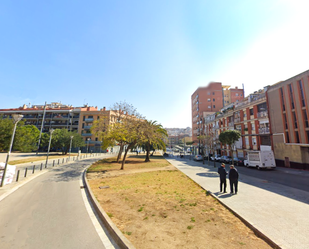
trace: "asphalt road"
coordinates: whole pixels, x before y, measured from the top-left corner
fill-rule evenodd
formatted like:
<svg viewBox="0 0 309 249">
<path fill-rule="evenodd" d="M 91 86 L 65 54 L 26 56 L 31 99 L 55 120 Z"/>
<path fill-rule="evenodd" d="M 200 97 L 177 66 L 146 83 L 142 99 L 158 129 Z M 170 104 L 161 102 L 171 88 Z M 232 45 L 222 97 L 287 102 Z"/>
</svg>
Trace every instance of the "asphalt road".
<svg viewBox="0 0 309 249">
<path fill-rule="evenodd" d="M 309 172 L 305 172 L 300 170 L 285 168 L 278 167 L 273 170 L 259 170 L 253 167 L 248 168 L 244 166 L 235 166 L 240 174 L 249 176 L 257 178 L 266 181 L 284 185 L 290 187 L 309 192 L 309 183 L 308 179 L 309 175 Z M 216 167 L 219 167 L 221 163 L 216 162 Z M 210 162 L 210 167 L 213 167 L 213 161 Z M 229 170 L 229 164 L 226 164 L 226 169 Z M 208 161 L 205 161 L 205 165 L 208 165 Z"/>
<path fill-rule="evenodd" d="M 93 225 L 85 207 L 81 193 L 80 182 L 80 177 L 81 173 L 86 166 L 98 159 L 89 159 L 55 168 L 31 181 L 10 195 L 0 202 L 0 249 L 13 248 L 48 248 L 52 249 L 57 248 L 63 249 L 72 248 L 105 248 Z"/>
</svg>

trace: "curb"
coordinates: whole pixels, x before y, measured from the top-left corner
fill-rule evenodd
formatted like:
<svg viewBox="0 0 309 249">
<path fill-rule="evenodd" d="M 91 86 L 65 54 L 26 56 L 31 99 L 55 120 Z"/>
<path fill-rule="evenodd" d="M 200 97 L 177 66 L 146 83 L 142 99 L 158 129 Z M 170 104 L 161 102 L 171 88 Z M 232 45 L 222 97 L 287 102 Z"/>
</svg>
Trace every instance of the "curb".
<svg viewBox="0 0 309 249">
<path fill-rule="evenodd" d="M 86 173 L 87 169 L 92 165 L 90 165 L 84 170 L 83 174 L 83 178 L 82 176 L 84 186 L 87 193 L 91 202 L 100 219 L 109 233 L 109 234 L 116 244 L 122 249 L 136 249 L 132 243 L 127 239 L 113 222 L 103 209 L 96 199 L 90 188 L 88 181 L 86 177 Z"/>
<path fill-rule="evenodd" d="M 226 208 L 242 221 L 246 226 L 254 232 L 254 234 L 263 240 L 274 249 L 283 249 L 273 241 L 263 233 L 246 220 L 236 212 L 233 210 L 228 206 L 222 202 L 221 201 L 219 198 L 210 191 L 205 190 L 203 187 L 200 187 L 206 191 L 222 205 Z"/>
</svg>

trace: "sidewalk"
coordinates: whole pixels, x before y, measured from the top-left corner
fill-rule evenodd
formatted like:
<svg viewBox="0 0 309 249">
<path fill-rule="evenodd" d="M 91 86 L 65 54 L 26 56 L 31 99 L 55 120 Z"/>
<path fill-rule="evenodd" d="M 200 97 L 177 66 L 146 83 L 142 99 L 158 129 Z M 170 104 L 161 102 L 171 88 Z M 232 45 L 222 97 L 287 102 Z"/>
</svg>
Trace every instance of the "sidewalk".
<svg viewBox="0 0 309 249">
<path fill-rule="evenodd" d="M 238 187 L 238 195 L 233 195 L 229 194 L 229 181 L 227 180 L 227 194 L 219 193 L 219 179 L 217 171 L 218 167 L 214 168 L 212 163 L 208 167 L 208 163 L 203 164 L 186 159 L 174 158 L 166 158 L 169 162 L 180 170 L 206 190 L 212 193 L 212 195 L 229 208 L 235 213 L 250 224 L 270 240 L 283 249 L 305 249 L 309 248 L 309 236 L 307 235 L 309 220 L 309 194 L 308 192 L 265 181 L 252 177 L 240 175 Z"/>
<path fill-rule="evenodd" d="M 31 163 L 26 163 L 14 165 L 16 166 L 16 172 L 12 183 L 5 185 L 2 187 L 0 187 L 0 201 L 4 199 L 7 196 L 12 193 L 25 184 L 39 176 L 47 172 L 52 168 L 57 167 L 75 162 L 74 160 L 73 162 L 73 157 L 72 155 L 70 161 L 66 161 L 66 157 L 63 161 L 63 157 L 59 157 L 51 158 L 48 162 L 47 168 L 45 168 L 46 158 L 42 157 L 42 161 L 35 161 Z M 89 159 L 93 157 L 89 153 L 88 157 L 77 159 L 80 160 Z M 19 178 L 18 182 L 16 182 L 17 170 L 20 170 Z M 93 156 L 98 155 L 94 157 L 100 157 L 100 153 L 96 154 L 94 152 Z M 27 169 L 27 175 L 28 176 L 24 177 L 26 167 Z M 35 165 L 35 170 L 33 174 L 33 165 Z M 17 157 L 16 156 L 15 160 L 20 159 L 22 159 Z M 40 170 L 41 166 L 42 163 L 42 170 Z M 58 158 L 59 160 L 59 165 L 58 162 Z M 81 156 L 85 156 L 84 154 Z"/>
</svg>

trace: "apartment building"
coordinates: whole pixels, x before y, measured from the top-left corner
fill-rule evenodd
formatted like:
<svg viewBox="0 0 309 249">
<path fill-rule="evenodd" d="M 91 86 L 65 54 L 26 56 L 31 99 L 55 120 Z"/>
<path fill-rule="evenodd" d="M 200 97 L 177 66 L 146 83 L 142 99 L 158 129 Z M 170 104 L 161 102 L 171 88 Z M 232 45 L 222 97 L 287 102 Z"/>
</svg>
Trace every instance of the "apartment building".
<svg viewBox="0 0 309 249">
<path fill-rule="evenodd" d="M 205 134 L 212 137 L 213 143 L 209 149 L 208 153 L 232 156 L 245 157 L 248 151 L 255 150 L 260 150 L 260 145 L 271 145 L 269 122 L 267 108 L 267 104 L 265 92 L 267 88 L 263 89 L 251 94 L 242 101 L 230 104 L 220 110 L 216 113 L 209 115 L 205 118 L 204 125 Z M 241 134 L 241 139 L 235 143 L 236 148 L 233 148 L 233 156 L 231 153 L 231 148 L 227 145 L 222 145 L 219 141 L 219 135 L 226 130 L 238 130 Z"/>
<path fill-rule="evenodd" d="M 268 91 L 266 92 L 268 108 L 268 112 L 270 116 L 271 139 L 277 165 L 302 169 L 309 169 L 309 120 L 308 122 L 309 112 L 308 104 L 309 98 L 309 70 L 308 70 L 291 78 L 273 85 L 269 87 Z"/>
<path fill-rule="evenodd" d="M 89 148 L 89 150 L 94 152 L 100 150 L 101 141 L 93 134 L 90 131 L 94 121 L 104 118 L 107 123 L 114 123 L 119 115 L 116 111 L 108 110 L 105 107 L 100 109 L 86 105 L 82 107 L 75 107 L 55 102 L 50 103 L 52 104 L 28 106 L 24 105 L 18 108 L 4 109 L 0 109 L 0 115 L 3 115 L 3 118 L 12 117 L 12 114 L 22 114 L 26 125 L 33 125 L 43 132 L 49 132 L 50 129 L 66 129 L 70 131 L 75 131 L 81 135 Z"/>
<path fill-rule="evenodd" d="M 203 131 L 204 122 L 204 118 L 208 115 L 218 111 L 225 106 L 226 106 L 233 102 L 237 102 L 241 101 L 244 97 L 244 93 L 243 89 L 233 88 L 233 89 L 228 86 L 222 86 L 222 83 L 218 82 L 211 82 L 205 87 L 199 87 L 191 96 L 192 125 L 192 139 L 197 143 L 197 136 L 201 135 Z"/>
</svg>

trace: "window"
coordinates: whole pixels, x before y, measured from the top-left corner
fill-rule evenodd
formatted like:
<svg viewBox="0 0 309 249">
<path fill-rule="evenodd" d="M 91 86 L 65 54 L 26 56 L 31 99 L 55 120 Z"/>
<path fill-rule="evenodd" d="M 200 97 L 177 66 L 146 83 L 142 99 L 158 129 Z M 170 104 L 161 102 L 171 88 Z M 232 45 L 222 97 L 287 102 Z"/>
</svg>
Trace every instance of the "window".
<svg viewBox="0 0 309 249">
<path fill-rule="evenodd" d="M 303 117 L 306 129 L 307 128 L 309 127 L 308 116 L 306 110 L 303 110 Z"/>
<path fill-rule="evenodd" d="M 245 138 L 245 145 L 247 145 L 248 147 L 249 143 L 249 137 L 247 135 Z"/>
<path fill-rule="evenodd" d="M 255 124 L 253 123 L 251 123 L 252 131 L 255 131 Z"/>
<path fill-rule="evenodd" d="M 308 142 L 309 140 L 309 131 L 306 131 L 307 139 Z"/>
<path fill-rule="evenodd" d="M 250 111 L 250 115 L 253 115 L 253 108 L 248 111 Z"/>
<path fill-rule="evenodd" d="M 211 93 L 214 95 L 215 95 L 215 92 Z"/>
<path fill-rule="evenodd" d="M 303 89 L 302 82 L 300 79 L 298 82 L 300 91 L 301 99 L 301 103 L 304 108 L 305 105 L 305 100 L 304 93 Z"/>
<path fill-rule="evenodd" d="M 209 92 L 207 92 L 207 95 L 211 95 L 211 93 Z"/>
<path fill-rule="evenodd" d="M 253 145 L 256 145 L 256 138 L 254 137 L 252 137 L 252 141 Z"/>
<path fill-rule="evenodd" d="M 211 109 L 211 106 L 209 104 L 208 109 Z"/>
<path fill-rule="evenodd" d="M 207 101 L 210 102 L 211 100 L 209 97 Z"/>
<path fill-rule="evenodd" d="M 296 113 L 294 112 L 292 112 L 294 124 L 294 125 L 295 128 L 299 128 L 297 126 L 297 122 Z"/>
<path fill-rule="evenodd" d="M 282 110 L 285 111 L 284 95 L 283 94 L 283 88 L 280 88 L 280 96 L 282 104 Z"/>
<path fill-rule="evenodd" d="M 295 106 L 293 96 L 293 91 L 292 84 L 289 84 L 288 87 L 289 87 L 289 91 L 291 103 L 291 108 L 294 109 L 295 109 Z"/>
<path fill-rule="evenodd" d="M 287 121 L 286 114 L 283 115 L 284 119 L 285 129 L 288 129 L 288 125 Z"/>
<path fill-rule="evenodd" d="M 239 96 L 239 94 L 237 93 L 234 95 Z"/>
<path fill-rule="evenodd" d="M 213 108 L 215 108 L 215 105 L 213 105 Z"/>
<path fill-rule="evenodd" d="M 93 116 L 88 116 L 88 118 L 93 118 Z"/>
<path fill-rule="evenodd" d="M 213 97 L 213 102 L 215 102 L 215 99 Z"/>
</svg>

